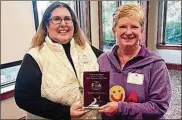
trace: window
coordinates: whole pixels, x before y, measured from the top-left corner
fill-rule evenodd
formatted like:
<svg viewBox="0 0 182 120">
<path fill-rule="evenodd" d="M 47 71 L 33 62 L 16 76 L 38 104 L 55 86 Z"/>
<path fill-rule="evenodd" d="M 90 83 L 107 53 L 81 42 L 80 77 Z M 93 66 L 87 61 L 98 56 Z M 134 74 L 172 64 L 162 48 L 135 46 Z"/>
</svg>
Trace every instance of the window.
<svg viewBox="0 0 182 120">
<path fill-rule="evenodd" d="M 8 86 L 13 85 L 16 80 L 17 75 L 20 68 L 21 60 L 19 61 L 14 62 L 3 64 L 1 64 L 1 88 L 4 88 Z"/>
<path fill-rule="evenodd" d="M 118 7 L 122 4 L 132 3 L 137 4 L 139 3 L 142 7 L 144 9 L 144 13 L 146 17 L 147 18 L 147 11 L 148 2 L 144 1 L 99 1 L 99 11 L 101 15 L 99 20 L 100 26 L 100 42 L 99 48 L 104 51 L 107 51 L 111 49 L 112 47 L 116 42 L 116 41 L 113 35 L 112 30 L 113 20 L 113 16 L 112 16 L 117 7 Z M 144 25 L 144 31 L 142 35 L 142 36 L 141 44 L 145 44 L 143 45 L 147 46 L 146 38 L 148 37 L 146 35 L 147 31 L 147 19 Z"/>
<path fill-rule="evenodd" d="M 90 26 L 90 14 L 89 1 L 61 1 L 59 2 L 63 2 L 69 5 L 75 13 L 78 19 L 78 21 L 80 25 L 80 26 L 89 40 L 91 39 Z M 56 1 L 37 1 L 33 0 L 32 3 L 33 3 L 35 24 L 36 29 L 36 31 L 38 27 L 42 18 L 44 12 L 47 7 L 54 2 Z"/>
<path fill-rule="evenodd" d="M 44 12 L 47 7 L 51 4 L 55 2 L 56 1 L 37 1 L 37 7 L 38 15 L 39 25 L 42 18 Z M 75 7 L 75 2 L 73 1 L 60 1 L 66 3 L 75 11 L 76 10 Z"/>
<path fill-rule="evenodd" d="M 115 43 L 115 39 L 112 33 L 112 19 L 113 19 L 112 15 L 114 12 L 117 6 L 116 5 L 117 2 L 115 1 L 102 1 L 102 20 L 101 18 L 102 22 L 102 36 L 103 42 L 102 40 L 103 46 L 103 50 L 105 51 L 111 48 Z"/>
<path fill-rule="evenodd" d="M 159 1 L 159 5 L 158 22 L 158 30 L 157 47 L 159 49 L 168 49 L 181 50 L 181 41 L 182 43 L 181 36 L 182 38 L 181 33 L 181 1 Z"/>
</svg>

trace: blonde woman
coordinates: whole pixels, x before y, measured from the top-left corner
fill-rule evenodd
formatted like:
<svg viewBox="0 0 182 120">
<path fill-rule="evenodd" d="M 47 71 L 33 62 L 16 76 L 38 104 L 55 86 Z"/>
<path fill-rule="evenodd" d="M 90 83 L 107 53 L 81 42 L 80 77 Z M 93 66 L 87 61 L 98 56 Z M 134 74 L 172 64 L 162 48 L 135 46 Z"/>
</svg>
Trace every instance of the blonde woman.
<svg viewBox="0 0 182 120">
<path fill-rule="evenodd" d="M 89 111 L 79 110 L 83 107 L 82 92 L 81 88 L 83 87 L 83 71 L 98 71 L 99 69 L 97 61 L 97 58 L 102 52 L 90 45 L 78 24 L 76 17 L 72 9 L 65 3 L 55 2 L 48 7 L 45 12 L 43 16 L 42 21 L 32 41 L 32 45 L 29 51 L 25 55 L 19 72 L 17 77 L 15 89 L 15 100 L 18 106 L 32 114 L 40 116 L 44 118 L 53 119 L 64 119 L 68 120 L 72 118 L 89 119 L 98 119 L 100 115 L 96 110 Z"/>
<path fill-rule="evenodd" d="M 170 79 L 167 68 L 163 59 L 154 53 L 150 51 L 142 45 L 140 45 L 140 40 L 144 25 L 144 16 L 143 11 L 139 5 L 131 4 L 127 4 L 119 7 L 114 14 L 113 19 L 114 23 L 112 28 L 114 36 L 116 37 L 117 43 L 110 52 L 102 54 L 99 58 L 99 63 L 100 71 L 110 71 L 110 102 L 106 105 L 99 107 L 101 108 L 100 112 L 103 113 L 103 119 L 106 120 L 155 120 L 161 118 L 166 112 L 168 108 L 171 97 L 171 90 Z"/>
</svg>

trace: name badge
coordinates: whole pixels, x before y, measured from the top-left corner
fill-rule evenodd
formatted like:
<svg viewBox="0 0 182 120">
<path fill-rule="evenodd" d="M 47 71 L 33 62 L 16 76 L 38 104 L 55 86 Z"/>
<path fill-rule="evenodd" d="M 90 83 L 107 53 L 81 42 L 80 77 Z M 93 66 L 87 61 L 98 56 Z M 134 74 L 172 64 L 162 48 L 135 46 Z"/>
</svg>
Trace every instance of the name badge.
<svg viewBox="0 0 182 120">
<path fill-rule="evenodd" d="M 140 85 L 143 85 L 144 77 L 144 75 L 143 74 L 133 73 L 128 73 L 127 82 L 128 83 Z"/>
<path fill-rule="evenodd" d="M 80 61 L 84 64 L 86 64 L 90 62 L 90 59 L 88 55 L 82 54 L 84 55 L 80 55 Z"/>
</svg>

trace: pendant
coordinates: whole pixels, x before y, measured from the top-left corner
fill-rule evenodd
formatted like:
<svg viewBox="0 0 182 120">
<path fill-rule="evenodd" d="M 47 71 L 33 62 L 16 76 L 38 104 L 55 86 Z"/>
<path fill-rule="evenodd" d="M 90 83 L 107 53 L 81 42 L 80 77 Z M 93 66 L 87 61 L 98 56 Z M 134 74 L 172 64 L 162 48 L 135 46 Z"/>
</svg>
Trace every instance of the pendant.
<svg viewBox="0 0 182 120">
<path fill-rule="evenodd" d="M 79 89 L 81 93 L 82 95 L 83 93 L 83 87 L 79 87 Z"/>
</svg>

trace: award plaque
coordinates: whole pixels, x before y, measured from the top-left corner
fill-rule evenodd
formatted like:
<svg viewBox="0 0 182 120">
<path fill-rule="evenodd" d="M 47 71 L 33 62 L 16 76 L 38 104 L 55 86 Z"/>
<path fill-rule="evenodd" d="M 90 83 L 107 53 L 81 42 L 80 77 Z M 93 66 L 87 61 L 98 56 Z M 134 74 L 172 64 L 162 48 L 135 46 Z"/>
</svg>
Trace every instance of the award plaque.
<svg viewBox="0 0 182 120">
<path fill-rule="evenodd" d="M 83 74 L 83 78 L 84 94 L 84 109 L 99 109 L 99 106 L 101 106 L 105 104 L 109 101 L 109 80 L 110 76 L 109 72 L 84 72 Z"/>
</svg>

